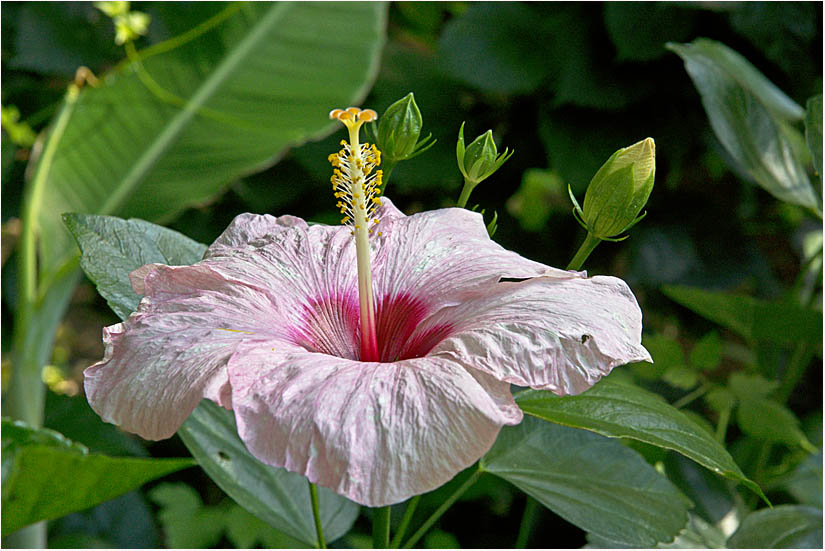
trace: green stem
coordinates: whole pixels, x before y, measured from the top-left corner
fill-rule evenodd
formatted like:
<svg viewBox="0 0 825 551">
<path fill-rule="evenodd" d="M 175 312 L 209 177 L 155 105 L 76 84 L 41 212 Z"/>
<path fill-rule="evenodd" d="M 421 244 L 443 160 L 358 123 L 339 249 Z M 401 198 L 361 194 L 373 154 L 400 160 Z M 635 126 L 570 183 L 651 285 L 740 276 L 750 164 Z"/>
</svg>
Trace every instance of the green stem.
<svg viewBox="0 0 825 551">
<path fill-rule="evenodd" d="M 398 548 L 413 517 L 414 513 L 421 498 L 421 495 L 416 495 L 410 500 L 406 508 L 402 519 L 397 531 L 390 544 L 390 548 Z"/>
<path fill-rule="evenodd" d="M 785 403 L 790 397 L 794 389 L 804 374 L 810 360 L 813 354 L 813 347 L 806 342 L 800 342 L 796 346 L 792 355 L 789 360 L 782 378 L 782 383 L 776 394 L 777 400 L 781 403 Z"/>
<path fill-rule="evenodd" d="M 315 484 L 309 482 L 309 489 L 317 538 L 317 548 L 322 549 L 326 549 L 327 547 L 324 537 L 322 523 L 320 515 L 319 503 L 318 499 L 317 488 Z"/>
<path fill-rule="evenodd" d="M 720 443 L 724 444 L 726 436 L 726 433 L 730 418 L 732 407 L 729 407 L 720 412 L 719 420 L 717 424 L 716 433 L 716 438 Z"/>
<path fill-rule="evenodd" d="M 372 536 L 373 542 L 373 549 L 386 549 L 389 547 L 390 525 L 391 506 L 386 506 L 375 509 L 373 521 L 373 532 Z"/>
<path fill-rule="evenodd" d="M 460 208 L 465 208 L 468 201 L 471 193 L 475 186 L 465 178 L 463 187 L 458 200 L 456 206 Z"/>
<path fill-rule="evenodd" d="M 538 507 L 538 502 L 528 495 L 515 546 L 515 548 L 520 549 L 526 548 L 535 518 Z"/>
<path fill-rule="evenodd" d="M 693 391 L 687 394 L 678 400 L 673 403 L 672 406 L 677 409 L 680 409 L 706 393 L 711 387 L 709 384 L 705 383 Z"/>
<path fill-rule="evenodd" d="M 588 232 L 587 236 L 575 255 L 568 265 L 566 270 L 579 270 L 589 256 L 601 240 L 595 237 L 590 233 Z"/>
<path fill-rule="evenodd" d="M 457 490 L 446 500 L 442 504 L 424 523 L 405 543 L 402 547 L 404 549 L 411 549 L 419 540 L 444 513 L 453 505 L 455 501 L 469 489 L 478 479 L 483 471 L 478 465 L 477 468 Z"/>
</svg>

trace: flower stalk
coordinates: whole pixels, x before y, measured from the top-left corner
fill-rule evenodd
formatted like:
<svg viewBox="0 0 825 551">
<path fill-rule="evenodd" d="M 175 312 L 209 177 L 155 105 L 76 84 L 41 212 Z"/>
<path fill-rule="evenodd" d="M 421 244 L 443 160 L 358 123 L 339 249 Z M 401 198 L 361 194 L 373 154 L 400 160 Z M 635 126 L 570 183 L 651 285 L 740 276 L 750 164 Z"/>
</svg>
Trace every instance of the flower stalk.
<svg viewBox="0 0 825 551">
<path fill-rule="evenodd" d="M 309 481 L 309 489 L 313 513 L 313 517 L 316 531 L 317 541 L 317 545 L 319 549 L 325 549 L 327 548 L 323 531 L 322 523 L 320 515 L 319 498 L 318 500 L 317 486 L 313 483 Z"/>
</svg>

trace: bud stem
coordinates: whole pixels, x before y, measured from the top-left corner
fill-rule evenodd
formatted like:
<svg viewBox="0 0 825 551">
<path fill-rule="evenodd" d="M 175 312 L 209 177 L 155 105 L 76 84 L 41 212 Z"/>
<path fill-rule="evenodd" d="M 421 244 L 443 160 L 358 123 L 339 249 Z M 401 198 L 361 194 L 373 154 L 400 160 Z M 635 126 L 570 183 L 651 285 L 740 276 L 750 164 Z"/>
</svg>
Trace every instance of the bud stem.
<svg viewBox="0 0 825 551">
<path fill-rule="evenodd" d="M 457 207 L 462 208 L 466 208 L 466 205 L 469 199 L 469 197 L 476 184 L 473 184 L 465 178 L 463 187 L 457 202 Z"/>
<path fill-rule="evenodd" d="M 595 248 L 599 244 L 601 240 L 588 232 L 587 236 L 575 255 L 566 268 L 568 270 L 574 270 L 578 271 Z"/>
</svg>

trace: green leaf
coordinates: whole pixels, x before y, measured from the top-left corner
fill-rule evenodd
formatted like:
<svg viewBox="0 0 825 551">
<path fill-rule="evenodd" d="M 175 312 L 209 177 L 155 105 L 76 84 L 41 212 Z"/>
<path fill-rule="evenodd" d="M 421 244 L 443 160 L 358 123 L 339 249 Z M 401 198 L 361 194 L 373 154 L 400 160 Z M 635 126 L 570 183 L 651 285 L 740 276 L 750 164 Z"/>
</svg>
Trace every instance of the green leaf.
<svg viewBox="0 0 825 551">
<path fill-rule="evenodd" d="M 257 542 L 261 543 L 263 548 L 270 549 L 286 549 L 305 548 L 307 545 L 276 530 L 241 507 L 233 503 L 225 515 L 226 535 L 230 542 L 238 549 L 248 549 L 254 547 Z"/>
<path fill-rule="evenodd" d="M 752 513 L 746 517 L 736 532 L 728 539 L 728 548 L 748 548 L 752 549 L 767 548 L 809 548 L 813 549 L 822 548 L 823 513 L 821 509 L 806 506 L 788 505 L 783 505 L 768 509 L 763 509 Z"/>
<path fill-rule="evenodd" d="M 307 479 L 300 475 L 265 465 L 250 455 L 238 435 L 233 414 L 210 401 L 204 399 L 177 432 L 202 468 L 228 495 L 254 515 L 283 533 L 310 545 L 315 545 L 316 537 Z M 322 523 L 327 541 L 331 542 L 347 533 L 358 515 L 360 506 L 326 488 L 318 487 Z"/>
<path fill-rule="evenodd" d="M 452 18 L 445 27 L 439 42 L 439 53 L 446 71 L 452 77 L 483 91 L 506 94 L 531 92 L 535 90 L 548 71 L 540 37 L 536 33 L 536 14 L 532 6 L 518 3 L 473 3 L 462 16 Z M 512 40 L 517 35 L 520 40 Z"/>
<path fill-rule="evenodd" d="M 685 9 L 676 5 L 665 3 L 633 3 L 612 2 L 605 4 L 604 11 L 605 26 L 617 51 L 619 60 L 649 61 L 660 57 L 667 53 L 665 43 L 669 40 L 683 40 L 689 38 L 696 16 L 696 11 Z"/>
<path fill-rule="evenodd" d="M 55 431 L 33 428 L 21 422 L 3 418 L 2 423 L 2 532 L 4 536 L 37 521 L 54 519 L 98 504 L 128 492 L 152 480 L 194 465 L 191 459 L 162 459 L 120 458 L 89 454 L 86 448 L 67 439 Z"/>
<path fill-rule="evenodd" d="M 200 497 L 194 489 L 183 483 L 162 484 L 152 489 L 149 493 L 149 498 L 159 506 L 158 519 L 163 527 L 168 548 L 202 549 L 214 547 L 219 541 L 224 530 L 224 516 L 223 511 L 216 507 L 204 507 Z"/>
<path fill-rule="evenodd" d="M 791 411 L 775 401 L 763 398 L 754 397 L 740 400 L 736 414 L 737 423 L 743 432 L 757 438 L 769 441 L 791 445 L 799 445 L 808 451 L 815 452 L 816 448 L 810 443 L 800 428 L 799 421 Z"/>
<path fill-rule="evenodd" d="M 643 344 L 650 353 L 654 363 L 644 362 L 635 363 L 632 369 L 644 379 L 656 379 L 663 376 L 666 371 L 672 368 L 682 368 L 686 367 L 684 353 L 679 342 L 674 338 L 661 334 L 647 334 L 643 336 Z"/>
<path fill-rule="evenodd" d="M 813 158 L 814 168 L 821 180 L 822 176 L 822 162 L 823 142 L 822 135 L 823 113 L 823 96 L 820 94 L 809 99 L 806 106 L 805 131 L 805 135 L 807 143 Z"/>
<path fill-rule="evenodd" d="M 602 380 L 581 395 L 560 397 L 548 391 L 530 390 L 518 394 L 515 399 L 520 408 L 527 414 L 555 423 L 588 430 L 613 438 L 630 438 L 668 449 L 674 450 L 719 474 L 742 483 L 761 496 L 762 492 L 755 483 L 746 478 L 724 447 L 702 428 L 667 403 L 657 395 L 631 385 L 616 384 L 608 380 Z"/>
<path fill-rule="evenodd" d="M 662 376 L 662 380 L 674 387 L 683 390 L 690 390 L 697 386 L 698 382 L 698 375 L 694 370 L 685 365 L 673 365 L 675 366 L 668 367 Z"/>
<path fill-rule="evenodd" d="M 104 77 L 101 87 L 84 87 L 74 98 L 71 92 L 67 95 L 65 128 L 54 132 L 51 157 L 44 153 L 35 183 L 33 208 L 41 234 L 41 267 L 48 274 L 75 253 L 59 217 L 64 212 L 111 214 L 157 220 L 170 218 L 184 208 L 208 200 L 238 176 L 272 165 L 288 147 L 320 136 L 335 128 L 327 117 L 330 107 L 351 105 L 363 98 L 376 72 L 384 35 L 387 6 L 383 3 L 266 2 L 229 4 L 219 16 L 225 18 L 202 34 L 195 33 L 172 46 L 164 42 L 139 53 L 146 72 L 165 92 L 151 91 L 141 79 L 139 69 L 131 63 L 123 64 Z M 175 96 L 183 102 L 158 98 L 158 94 Z M 340 32 L 341 21 L 347 21 L 347 32 Z"/>
<path fill-rule="evenodd" d="M 652 547 L 658 543 L 672 541 L 688 522 L 687 511 L 688 501 L 668 480 L 649 465 L 637 453 L 618 442 L 589 432 L 572 429 L 528 417 L 520 425 L 504 427 L 492 448 L 480 461 L 481 468 L 510 482 L 576 526 L 626 547 Z"/>
<path fill-rule="evenodd" d="M 801 120 L 806 112 L 773 84 L 742 56 L 721 43 L 706 39 L 698 39 L 688 44 L 669 43 L 668 47 L 683 58 L 686 68 L 702 98 L 703 104 L 716 136 L 740 168 L 757 183 L 780 200 L 814 209 L 820 210 L 820 201 L 812 186 L 805 169 L 794 150 L 795 140 L 790 135 L 797 132 L 788 123 Z"/>
<path fill-rule="evenodd" d="M 750 297 L 683 286 L 664 286 L 661 290 L 668 297 L 698 314 L 735 332 L 749 341 L 763 340 L 777 343 L 790 344 L 800 342 L 822 343 L 822 312 L 790 303 L 780 302 L 770 302 Z"/>
<path fill-rule="evenodd" d="M 803 504 L 810 505 L 822 508 L 823 502 L 823 454 L 821 450 L 816 453 L 809 454 L 805 460 L 794 468 L 794 469 L 787 477 L 782 480 L 781 485 L 799 502 Z"/>
<path fill-rule="evenodd" d="M 723 350 L 721 336 L 715 331 L 711 331 L 701 338 L 694 346 L 690 353 L 690 362 L 693 366 L 702 370 L 710 370 L 718 367 L 721 362 Z"/>
<path fill-rule="evenodd" d="M 766 398 L 779 387 L 779 383 L 775 381 L 771 381 L 766 379 L 760 375 L 750 375 L 739 372 L 731 374 L 728 380 L 728 385 L 733 393 L 738 399 L 743 400 L 758 398 Z"/>
<path fill-rule="evenodd" d="M 64 214 L 65 224 L 76 240 L 81 251 L 81 267 L 89 278 L 96 284 L 98 292 L 105 298 L 114 312 L 123 320 L 137 308 L 140 298 L 133 290 L 129 278 L 129 273 L 145 264 L 158 263 L 173 265 L 191 264 L 201 259 L 206 247 L 177 232 L 137 219 L 126 220 L 109 216 L 74 214 Z"/>
</svg>

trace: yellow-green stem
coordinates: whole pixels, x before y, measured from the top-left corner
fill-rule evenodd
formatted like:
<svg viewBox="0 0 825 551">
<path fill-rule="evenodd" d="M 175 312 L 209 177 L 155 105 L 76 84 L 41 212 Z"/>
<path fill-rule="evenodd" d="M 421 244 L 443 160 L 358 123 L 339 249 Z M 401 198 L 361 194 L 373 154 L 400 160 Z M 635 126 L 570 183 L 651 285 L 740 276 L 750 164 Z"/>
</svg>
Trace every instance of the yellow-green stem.
<svg viewBox="0 0 825 551">
<path fill-rule="evenodd" d="M 587 236 L 575 255 L 568 265 L 566 270 L 580 270 L 585 261 L 600 242 L 602 241 L 588 232 Z"/>
<path fill-rule="evenodd" d="M 398 548 L 413 517 L 415 511 L 422 496 L 417 495 L 410 500 L 406 508 L 400 524 L 395 535 L 390 543 L 390 548 Z"/>
<path fill-rule="evenodd" d="M 403 545 L 402 549 L 411 549 L 419 540 L 446 511 L 453 505 L 455 501 L 469 489 L 478 479 L 483 471 L 478 464 L 476 469 L 454 493 L 448 498 L 442 504 L 424 523 Z"/>
<path fill-rule="evenodd" d="M 466 205 L 469 199 L 469 197 L 476 184 L 470 182 L 465 178 L 463 187 L 458 200 L 456 206 L 460 208 L 466 208 Z"/>
<path fill-rule="evenodd" d="M 309 489 L 313 514 L 313 518 L 315 526 L 317 539 L 317 548 L 322 549 L 326 549 L 326 543 L 325 541 L 320 513 L 319 503 L 316 484 L 309 482 Z"/>
</svg>

